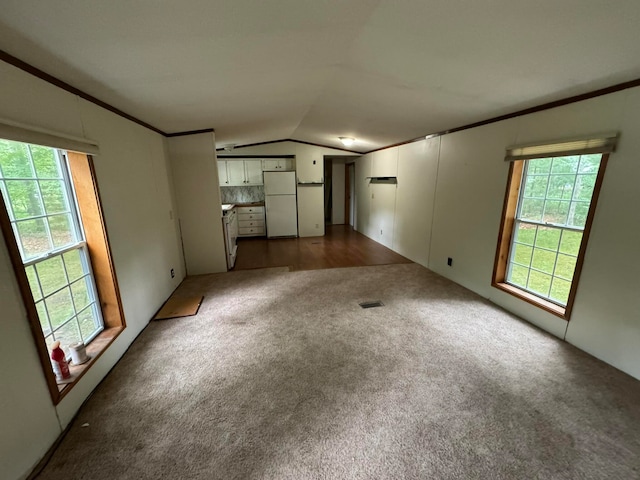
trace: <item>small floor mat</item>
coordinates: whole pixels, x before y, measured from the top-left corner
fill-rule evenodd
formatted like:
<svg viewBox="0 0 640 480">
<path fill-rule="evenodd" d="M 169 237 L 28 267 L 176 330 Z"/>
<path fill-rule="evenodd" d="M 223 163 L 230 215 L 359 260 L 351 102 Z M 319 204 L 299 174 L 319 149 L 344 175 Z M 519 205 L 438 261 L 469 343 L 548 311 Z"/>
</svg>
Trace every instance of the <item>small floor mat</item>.
<svg viewBox="0 0 640 480">
<path fill-rule="evenodd" d="M 177 297 L 171 296 L 165 303 L 153 319 L 154 320 L 162 320 L 196 315 L 205 296 L 193 296 L 189 297 L 175 296 Z"/>
</svg>

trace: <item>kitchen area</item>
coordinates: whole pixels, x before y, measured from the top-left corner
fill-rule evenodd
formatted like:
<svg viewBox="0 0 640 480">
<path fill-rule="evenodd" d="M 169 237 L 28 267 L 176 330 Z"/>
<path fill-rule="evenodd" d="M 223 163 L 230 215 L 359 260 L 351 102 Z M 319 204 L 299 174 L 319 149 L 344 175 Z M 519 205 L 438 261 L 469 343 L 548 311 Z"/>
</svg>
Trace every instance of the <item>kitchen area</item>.
<svg viewBox="0 0 640 480">
<path fill-rule="evenodd" d="M 222 217 L 227 264 L 229 270 L 234 267 L 237 254 L 237 238 L 257 237 L 282 238 L 298 237 L 297 182 L 294 156 L 260 157 L 247 156 L 243 157 L 219 155 L 217 160 L 222 208 Z"/>
</svg>

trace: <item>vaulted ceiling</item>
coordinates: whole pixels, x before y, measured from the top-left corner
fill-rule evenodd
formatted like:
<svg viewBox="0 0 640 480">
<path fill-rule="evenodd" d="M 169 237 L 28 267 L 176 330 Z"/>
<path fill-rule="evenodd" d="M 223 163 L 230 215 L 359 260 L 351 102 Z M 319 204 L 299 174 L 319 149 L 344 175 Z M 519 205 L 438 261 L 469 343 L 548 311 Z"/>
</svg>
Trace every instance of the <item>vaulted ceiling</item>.
<svg viewBox="0 0 640 480">
<path fill-rule="evenodd" d="M 484 1 L 442 0 L 173 0 L 3 0 L 0 12 L 0 49 L 168 133 L 215 127 L 218 145 L 252 143 L 287 138 L 339 147 L 337 136 L 357 137 L 353 150 L 365 151 L 534 106 L 640 77 L 640 2 L 636 0 L 488 0 Z"/>
</svg>

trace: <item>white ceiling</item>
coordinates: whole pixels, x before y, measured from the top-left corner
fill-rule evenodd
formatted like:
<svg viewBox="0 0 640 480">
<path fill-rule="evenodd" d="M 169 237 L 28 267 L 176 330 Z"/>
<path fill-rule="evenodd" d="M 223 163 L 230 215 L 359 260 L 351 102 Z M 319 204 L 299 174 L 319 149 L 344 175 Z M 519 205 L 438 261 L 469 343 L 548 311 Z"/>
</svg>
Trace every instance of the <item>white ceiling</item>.
<svg viewBox="0 0 640 480">
<path fill-rule="evenodd" d="M 215 127 L 218 144 L 243 144 L 288 138 L 338 147 L 337 136 L 354 136 L 359 140 L 351 149 L 366 151 L 640 77 L 640 1 L 636 0 L 338 0 L 280 0 L 273 2 L 250 0 L 47 0 L 2 0 L 0 15 L 0 48 L 40 69 L 168 133 Z"/>
</svg>

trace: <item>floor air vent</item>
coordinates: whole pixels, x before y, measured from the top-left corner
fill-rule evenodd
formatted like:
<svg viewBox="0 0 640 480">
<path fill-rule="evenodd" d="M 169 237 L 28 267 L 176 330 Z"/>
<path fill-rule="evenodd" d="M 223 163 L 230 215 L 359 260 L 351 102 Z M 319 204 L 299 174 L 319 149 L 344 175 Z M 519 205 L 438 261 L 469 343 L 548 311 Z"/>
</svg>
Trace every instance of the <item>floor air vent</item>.
<svg viewBox="0 0 640 480">
<path fill-rule="evenodd" d="M 372 301 L 359 303 L 360 307 L 365 309 L 368 308 L 381 307 L 385 305 L 380 301 L 378 300 L 376 301 Z"/>
</svg>

